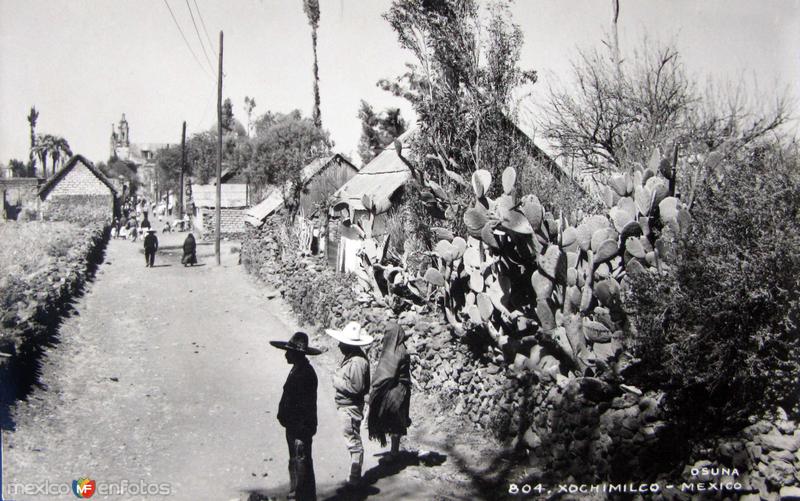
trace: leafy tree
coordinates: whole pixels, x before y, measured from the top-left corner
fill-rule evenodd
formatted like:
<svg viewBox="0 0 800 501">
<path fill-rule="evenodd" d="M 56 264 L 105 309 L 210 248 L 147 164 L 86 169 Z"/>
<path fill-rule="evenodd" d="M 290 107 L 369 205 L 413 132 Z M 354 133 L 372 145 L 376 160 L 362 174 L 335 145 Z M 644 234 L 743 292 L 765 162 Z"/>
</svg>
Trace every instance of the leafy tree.
<svg viewBox="0 0 800 501">
<path fill-rule="evenodd" d="M 10 159 L 9 161 L 8 168 L 14 177 L 28 177 L 30 174 L 30 166 L 21 161 L 17 159 Z"/>
<path fill-rule="evenodd" d="M 247 127 L 246 131 L 249 138 L 252 133 L 252 114 L 257 102 L 254 100 L 256 99 L 245 96 L 244 100 L 245 104 L 245 110 L 247 117 Z"/>
<path fill-rule="evenodd" d="M 272 112 L 268 111 L 262 115 L 255 120 L 254 125 L 254 131 L 256 137 L 263 137 L 267 130 L 274 125 L 276 120 L 276 116 Z"/>
<path fill-rule="evenodd" d="M 303 8 L 308 18 L 309 24 L 312 29 L 312 44 L 314 59 L 313 65 L 314 91 L 314 104 L 312 112 L 312 119 L 315 127 L 322 128 L 320 105 L 319 80 L 319 73 L 317 51 L 317 32 L 319 25 L 320 15 L 319 0 L 303 0 Z"/>
<path fill-rule="evenodd" d="M 53 163 L 53 174 L 55 174 L 56 166 L 60 161 L 59 166 L 63 166 L 63 163 L 73 155 L 72 151 L 67 140 L 65 138 L 58 136 L 52 136 L 52 148 L 49 153 Z"/>
<path fill-rule="evenodd" d="M 388 108 L 381 114 L 376 114 L 370 104 L 362 99 L 357 117 L 361 120 L 362 132 L 358 148 L 359 154 L 363 163 L 367 163 L 379 153 L 386 146 L 406 130 L 406 124 L 398 108 Z"/>
<path fill-rule="evenodd" d="M 642 387 L 668 389 L 669 406 L 677 419 L 697 434 L 744 425 L 749 417 L 781 406 L 793 416 L 799 415 L 797 386 L 800 382 L 800 234 L 800 155 L 795 144 L 790 149 L 771 143 L 742 151 L 742 159 L 721 165 L 713 183 L 709 183 L 700 191 L 692 212 L 693 221 L 689 233 L 680 237 L 678 246 L 664 257 L 672 257 L 670 271 L 656 275 L 636 274 L 627 303 L 633 309 L 636 328 L 630 343 L 641 361 L 634 381 Z"/>
<path fill-rule="evenodd" d="M 180 146 L 172 146 L 157 150 L 155 157 L 155 162 L 159 184 L 159 190 L 165 192 L 171 189 L 174 193 L 178 193 L 180 189 L 180 179 L 182 164 L 182 154 Z"/>
<path fill-rule="evenodd" d="M 130 188 L 130 194 L 135 194 L 141 184 L 138 175 L 138 168 L 137 164 L 131 161 L 122 160 L 115 156 L 111 156 L 105 164 L 101 163 L 96 164 L 99 170 L 110 179 L 117 179 L 122 178 Z"/>
<path fill-rule="evenodd" d="M 235 124 L 234 119 L 233 106 L 230 98 L 226 98 L 222 105 L 222 111 L 221 122 L 223 133 L 228 132 L 233 132 Z"/>
<path fill-rule="evenodd" d="M 214 131 L 206 131 L 194 134 L 187 140 L 187 161 L 188 167 L 192 175 L 202 184 L 208 183 L 216 174 L 217 148 L 217 133 Z M 223 148 L 223 160 L 226 149 L 227 148 Z"/>
<path fill-rule="evenodd" d="M 430 226 L 451 226 L 456 230 L 463 230 L 463 213 L 473 202 L 468 180 L 475 170 L 485 168 L 497 177 L 509 165 L 521 172 L 533 168 L 542 170 L 542 166 L 532 166 L 530 140 L 515 126 L 517 101 L 515 95 L 536 81 L 536 72 L 520 69 L 519 61 L 523 38 L 520 28 L 512 22 L 506 4 L 491 4 L 487 16 L 483 16 L 478 3 L 473 0 L 459 1 L 395 0 L 384 17 L 397 34 L 400 46 L 414 54 L 415 62 L 408 65 L 408 71 L 395 80 L 380 80 L 378 86 L 410 101 L 416 111 L 418 130 L 412 148 L 418 170 L 437 182 L 449 196 L 445 221 L 429 219 L 418 209 L 426 204 L 414 204 L 416 234 L 430 235 Z M 537 193 L 543 202 L 558 206 L 561 200 L 546 193 Z"/>
<path fill-rule="evenodd" d="M 40 135 L 36 135 L 35 142 L 32 153 L 41 161 L 42 169 L 41 175 L 46 178 L 47 177 L 47 160 L 50 153 L 54 148 L 54 137 L 48 134 L 44 135 L 38 134 Z"/>
<path fill-rule="evenodd" d="M 311 119 L 303 117 L 297 109 L 287 114 L 274 114 L 274 123 L 263 134 L 256 137 L 251 162 L 246 171 L 249 178 L 257 190 L 262 189 L 269 184 L 274 185 L 282 190 L 288 206 L 292 207 L 299 197 L 302 186 L 300 182 L 302 168 L 313 160 L 329 153 L 332 146 L 328 132 L 317 127 Z"/>
</svg>

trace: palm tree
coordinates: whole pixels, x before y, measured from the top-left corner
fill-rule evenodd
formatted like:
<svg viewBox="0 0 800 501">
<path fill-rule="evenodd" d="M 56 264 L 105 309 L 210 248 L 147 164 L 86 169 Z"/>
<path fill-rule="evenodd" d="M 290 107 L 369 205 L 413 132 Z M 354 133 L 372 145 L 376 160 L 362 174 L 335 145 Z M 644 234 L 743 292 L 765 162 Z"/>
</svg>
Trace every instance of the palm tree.
<svg viewBox="0 0 800 501">
<path fill-rule="evenodd" d="M 308 18 L 312 31 L 312 43 L 314 58 L 313 70 L 314 82 L 314 107 L 312 113 L 312 118 L 315 126 L 321 128 L 320 96 L 319 91 L 319 77 L 317 51 L 317 31 L 319 24 L 320 15 L 319 0 L 303 0 L 303 4 L 304 10 Z"/>
<path fill-rule="evenodd" d="M 35 160 L 36 154 L 34 153 L 35 141 L 36 143 L 35 129 L 39 114 L 33 105 L 27 118 L 30 126 L 30 149 L 29 156 L 31 164 L 31 168 L 35 174 Z"/>
<path fill-rule="evenodd" d="M 39 134 L 35 136 L 34 145 L 32 149 L 32 154 L 36 156 L 41 162 L 42 167 L 40 173 L 42 177 L 47 177 L 46 162 L 52 148 L 52 136 Z"/>
<path fill-rule="evenodd" d="M 50 151 L 50 156 L 53 162 L 53 174 L 55 174 L 56 166 L 60 158 L 61 162 L 60 166 L 64 164 L 62 163 L 72 156 L 72 152 L 70 148 L 69 144 L 65 138 L 58 136 L 52 136 L 52 148 Z"/>
</svg>

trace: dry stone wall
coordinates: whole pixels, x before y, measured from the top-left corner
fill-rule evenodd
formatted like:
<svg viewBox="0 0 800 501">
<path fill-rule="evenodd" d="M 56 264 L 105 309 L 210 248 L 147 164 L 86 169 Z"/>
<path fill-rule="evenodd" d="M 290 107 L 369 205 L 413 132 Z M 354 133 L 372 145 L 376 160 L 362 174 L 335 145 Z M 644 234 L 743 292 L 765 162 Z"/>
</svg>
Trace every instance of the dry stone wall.
<svg viewBox="0 0 800 501">
<path fill-rule="evenodd" d="M 98 225 L 90 225 L 79 230 L 75 237 L 75 245 L 64 255 L 58 257 L 44 269 L 21 279 L 17 277 L 3 277 L 0 281 L 0 299 L 3 307 L 0 313 L 0 351 L 16 356 L 27 357 L 38 350 L 49 334 L 49 329 L 85 284 L 92 268 L 99 260 L 109 236 L 108 229 Z"/>
<path fill-rule="evenodd" d="M 659 393 L 642 394 L 639 390 L 588 377 L 541 382 L 533 373 L 515 368 L 513 364 L 500 366 L 485 357 L 472 339 L 456 337 L 433 304 L 397 314 L 355 294 L 347 276 L 334 273 L 321 258 L 297 258 L 282 262 L 275 227 L 267 224 L 258 230 L 251 230 L 242 243 L 242 263 L 250 273 L 269 283 L 285 299 L 302 322 L 320 329 L 331 326 L 340 327 L 350 320 L 360 321 L 377 340 L 367 354 L 375 362 L 379 356 L 380 341 L 388 323 L 398 321 L 408 336 L 407 346 L 412 357 L 412 376 L 415 392 L 438 399 L 441 409 L 458 416 L 476 430 L 484 430 L 513 445 L 531 478 L 546 482 L 624 482 L 629 480 L 701 483 L 731 482 L 739 487 L 731 496 L 751 495 L 770 500 L 799 488 L 800 432 L 785 416 L 758 422 L 735 437 L 694 445 L 687 457 L 686 442 L 663 410 L 665 397 Z M 664 493 L 667 499 L 692 499 L 702 494 Z M 738 466 L 736 478 L 718 472 Z M 712 473 L 703 477 L 703 468 Z"/>
</svg>

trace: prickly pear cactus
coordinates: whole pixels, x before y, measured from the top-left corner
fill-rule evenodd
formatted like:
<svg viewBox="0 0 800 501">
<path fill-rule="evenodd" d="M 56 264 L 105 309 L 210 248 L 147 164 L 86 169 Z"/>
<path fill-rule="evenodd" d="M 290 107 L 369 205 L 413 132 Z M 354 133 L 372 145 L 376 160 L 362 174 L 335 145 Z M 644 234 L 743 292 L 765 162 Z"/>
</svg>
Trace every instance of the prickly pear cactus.
<svg viewBox="0 0 800 501">
<path fill-rule="evenodd" d="M 593 215 L 574 225 L 546 211 L 535 195 L 516 196 L 516 172 L 510 167 L 502 175 L 502 195 L 495 199 L 487 197 L 492 180 L 488 170 L 475 171 L 471 181 L 476 198 L 475 205 L 466 211 L 464 221 L 470 235 L 439 241 L 434 250 L 438 264 L 427 271 L 424 279 L 442 290 L 445 316 L 457 332 L 484 328 L 494 340 L 493 355 L 520 370 L 529 370 L 546 379 L 568 376 L 615 374 L 619 372 L 622 349 L 621 339 L 626 321 L 621 292 L 626 276 L 637 273 L 658 273 L 666 268 L 673 237 L 688 228 L 691 221 L 687 208 L 672 195 L 670 181 L 662 175 L 661 157 L 654 153 L 647 167 L 611 177 L 601 193 L 609 212 L 605 216 Z"/>
</svg>

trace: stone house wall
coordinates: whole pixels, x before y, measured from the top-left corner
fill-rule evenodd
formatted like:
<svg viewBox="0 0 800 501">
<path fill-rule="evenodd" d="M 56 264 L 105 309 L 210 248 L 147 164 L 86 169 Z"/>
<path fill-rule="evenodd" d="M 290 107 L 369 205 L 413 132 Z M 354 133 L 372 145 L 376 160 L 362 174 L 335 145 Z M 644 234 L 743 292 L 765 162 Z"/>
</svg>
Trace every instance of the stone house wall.
<svg viewBox="0 0 800 501">
<path fill-rule="evenodd" d="M 245 208 L 221 208 L 220 230 L 222 235 L 228 238 L 241 238 L 245 232 Z M 203 239 L 209 239 L 213 238 L 216 230 L 216 213 L 214 208 L 200 208 L 200 226 Z"/>
<path fill-rule="evenodd" d="M 41 211 L 43 220 L 79 220 L 91 217 L 113 218 L 115 207 L 115 197 L 113 191 L 90 170 L 79 161 L 75 166 L 71 169 L 48 190 L 42 195 Z"/>
</svg>

